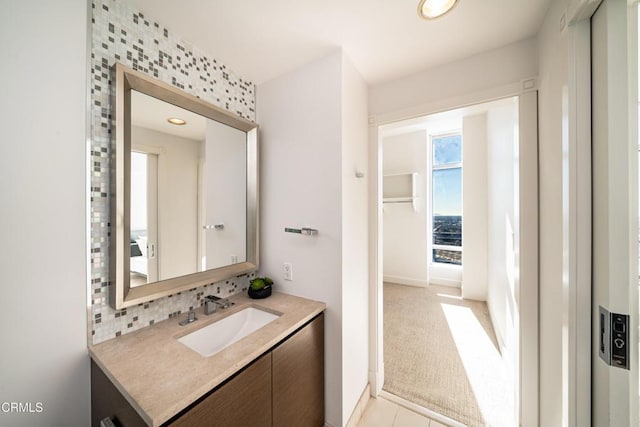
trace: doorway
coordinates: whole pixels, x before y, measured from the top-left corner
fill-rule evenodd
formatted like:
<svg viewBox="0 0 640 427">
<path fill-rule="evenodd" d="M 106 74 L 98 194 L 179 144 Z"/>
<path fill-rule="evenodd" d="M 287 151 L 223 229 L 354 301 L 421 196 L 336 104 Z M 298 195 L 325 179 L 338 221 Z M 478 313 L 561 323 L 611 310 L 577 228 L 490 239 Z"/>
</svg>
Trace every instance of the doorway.
<svg viewBox="0 0 640 427">
<path fill-rule="evenodd" d="M 514 332 L 509 334 L 503 330 L 496 346 L 505 354 L 511 355 L 510 371 L 516 384 L 513 390 L 513 413 L 518 422 L 537 423 L 538 298 L 537 205 L 537 92 L 524 92 L 510 100 L 500 99 L 497 103 L 511 102 L 520 120 L 518 125 L 509 129 L 516 142 L 515 149 L 511 154 L 513 196 L 511 205 L 512 219 L 502 213 L 499 232 L 503 240 L 501 262 L 513 268 L 504 268 L 505 286 L 501 293 L 506 301 L 499 317 L 493 323 L 510 324 Z M 469 120 L 466 124 L 482 127 L 482 109 L 477 105 L 424 115 L 418 118 L 381 123 L 372 129 L 378 148 L 374 160 L 378 172 L 376 206 L 377 217 L 373 240 L 375 257 L 373 277 L 372 308 L 372 371 L 370 376 L 373 395 L 385 394 L 384 332 L 385 276 L 395 276 L 396 282 L 399 274 L 389 274 L 385 252 L 385 215 L 391 214 L 391 210 L 403 209 L 402 204 L 383 205 L 384 175 L 413 174 L 412 170 L 384 171 L 384 141 L 386 136 L 406 130 L 417 131 L 427 115 L 432 121 L 439 118 L 443 123 L 454 116 L 474 118 L 475 122 Z M 407 285 L 419 285 L 422 281 L 428 288 L 431 278 L 444 280 L 446 286 L 459 282 L 460 293 L 447 302 L 440 301 L 439 306 L 445 317 L 449 331 L 465 331 L 455 325 L 455 317 L 470 319 L 466 314 L 474 312 L 470 309 L 460 317 L 459 304 L 450 304 L 460 298 L 486 300 L 488 280 L 475 273 L 484 267 L 486 276 L 488 250 L 478 252 L 475 247 L 487 247 L 487 236 L 478 236 L 483 220 L 486 228 L 488 219 L 485 208 L 484 217 L 468 207 L 462 217 L 463 229 L 468 231 L 466 240 L 462 238 L 461 257 L 446 257 L 461 260 L 461 273 L 469 260 L 466 274 L 454 274 L 444 277 L 438 271 L 438 261 L 444 254 L 435 252 L 444 250 L 431 238 L 427 239 L 424 252 L 425 265 L 420 270 L 424 273 L 422 279 L 409 278 Z M 418 195 L 404 206 L 405 210 L 424 211 L 426 219 L 427 235 L 432 235 L 434 213 L 429 206 L 433 203 L 432 182 L 436 182 L 431 169 L 424 176 L 424 182 L 416 184 Z M 475 188 L 468 182 L 464 191 L 463 203 L 484 198 L 488 204 L 486 182 L 483 190 L 486 196 L 478 196 L 478 178 L 482 173 L 476 154 L 469 154 L 469 170 L 464 169 L 467 165 L 463 159 L 462 172 L 472 182 L 477 181 Z M 448 129 L 441 128 L 432 134 L 441 135 L 456 128 L 449 125 Z M 456 341 L 457 346 L 463 347 L 470 342 L 469 337 Z M 469 144 L 470 153 L 478 148 L 478 143 Z M 425 411 L 426 415 L 437 418 L 437 413 Z M 452 298 L 443 291 L 439 298 Z M 464 367 L 471 369 L 471 363 Z"/>
<path fill-rule="evenodd" d="M 158 281 L 157 242 L 158 230 L 158 154 L 139 151 L 131 151 L 131 194 L 130 198 L 131 210 L 130 228 L 131 232 L 130 241 L 131 246 L 130 267 L 130 286 L 135 287 Z"/>
</svg>

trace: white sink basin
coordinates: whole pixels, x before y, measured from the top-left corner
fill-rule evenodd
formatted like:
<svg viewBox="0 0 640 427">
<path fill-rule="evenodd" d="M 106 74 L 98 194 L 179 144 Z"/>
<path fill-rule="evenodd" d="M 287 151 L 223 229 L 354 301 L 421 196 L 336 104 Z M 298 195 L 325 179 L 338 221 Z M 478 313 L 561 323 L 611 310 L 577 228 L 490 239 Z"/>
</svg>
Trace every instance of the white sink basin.
<svg viewBox="0 0 640 427">
<path fill-rule="evenodd" d="M 243 338 L 274 320 L 280 316 L 253 307 L 249 307 L 182 337 L 177 340 L 205 357 L 211 356 Z"/>
</svg>

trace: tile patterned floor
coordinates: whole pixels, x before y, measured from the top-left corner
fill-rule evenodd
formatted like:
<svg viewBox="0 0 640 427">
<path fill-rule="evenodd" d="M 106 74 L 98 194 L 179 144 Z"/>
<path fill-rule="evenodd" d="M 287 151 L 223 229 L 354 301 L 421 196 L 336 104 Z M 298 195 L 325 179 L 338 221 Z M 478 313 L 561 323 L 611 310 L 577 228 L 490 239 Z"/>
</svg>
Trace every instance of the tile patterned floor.
<svg viewBox="0 0 640 427">
<path fill-rule="evenodd" d="M 415 413 L 383 398 L 370 398 L 360 421 L 356 427 L 446 427 L 444 424 Z"/>
</svg>

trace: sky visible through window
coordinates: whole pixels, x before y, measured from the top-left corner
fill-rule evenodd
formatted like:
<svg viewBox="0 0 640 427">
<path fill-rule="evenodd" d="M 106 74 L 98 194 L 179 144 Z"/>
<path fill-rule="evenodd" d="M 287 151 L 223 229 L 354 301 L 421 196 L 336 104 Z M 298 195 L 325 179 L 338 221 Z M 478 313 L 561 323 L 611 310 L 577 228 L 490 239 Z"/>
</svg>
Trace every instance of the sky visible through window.
<svg viewBox="0 0 640 427">
<path fill-rule="evenodd" d="M 433 143 L 433 165 L 435 166 L 453 163 L 460 163 L 462 160 L 462 144 L 461 135 L 458 134 L 454 135 L 438 137 L 434 137 L 432 141 Z"/>
<path fill-rule="evenodd" d="M 434 216 L 462 216 L 462 171 L 460 167 L 449 169 L 435 169 L 439 166 L 443 166 L 462 162 L 462 139 L 460 134 L 441 137 L 435 137 L 432 139 L 433 151 L 433 210 Z"/>
<path fill-rule="evenodd" d="M 432 242 L 435 246 L 432 250 L 432 259 L 434 263 L 440 263 L 458 265 L 462 265 L 462 135 L 457 133 L 452 135 L 432 137 Z"/>
</svg>

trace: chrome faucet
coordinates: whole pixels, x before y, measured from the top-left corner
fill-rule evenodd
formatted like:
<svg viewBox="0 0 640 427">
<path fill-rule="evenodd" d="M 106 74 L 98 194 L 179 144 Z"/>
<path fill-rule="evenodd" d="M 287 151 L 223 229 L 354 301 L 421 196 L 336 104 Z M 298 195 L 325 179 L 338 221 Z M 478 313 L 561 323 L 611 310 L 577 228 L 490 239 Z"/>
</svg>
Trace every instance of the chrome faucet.
<svg viewBox="0 0 640 427">
<path fill-rule="evenodd" d="M 192 307 L 187 315 L 187 318 L 179 322 L 180 327 L 181 326 L 184 326 L 191 323 L 195 322 L 197 319 L 195 313 L 195 312 Z"/>
<path fill-rule="evenodd" d="M 230 307 L 230 306 L 234 305 L 234 303 L 229 301 L 227 298 L 222 298 L 211 295 L 205 297 L 205 307 L 206 309 L 208 302 L 212 302 L 218 305 L 221 309 L 225 309 Z M 212 312 L 215 311 L 214 309 Z"/>
<path fill-rule="evenodd" d="M 216 312 L 217 306 L 213 299 L 208 298 L 210 297 L 205 297 L 203 303 L 203 310 L 205 315 L 210 315 Z"/>
</svg>

